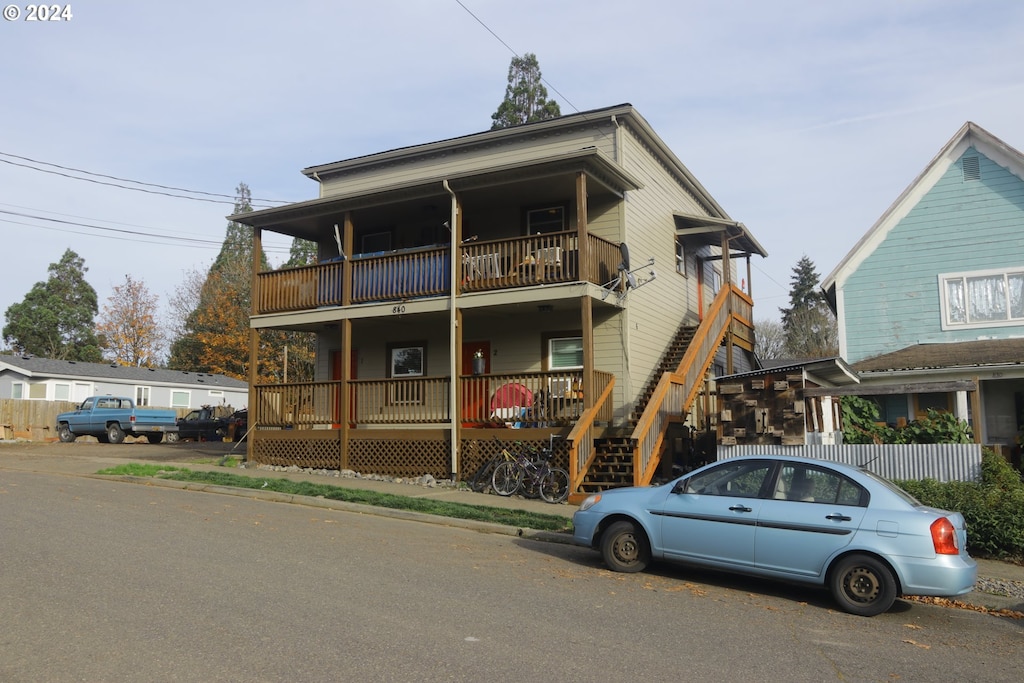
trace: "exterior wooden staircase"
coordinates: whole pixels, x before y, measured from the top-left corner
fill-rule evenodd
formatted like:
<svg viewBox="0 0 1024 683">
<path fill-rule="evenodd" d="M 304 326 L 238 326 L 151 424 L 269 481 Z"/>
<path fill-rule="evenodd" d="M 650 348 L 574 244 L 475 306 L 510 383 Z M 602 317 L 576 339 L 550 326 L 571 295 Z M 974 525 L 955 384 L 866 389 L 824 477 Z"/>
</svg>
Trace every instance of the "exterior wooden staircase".
<svg viewBox="0 0 1024 683">
<path fill-rule="evenodd" d="M 634 477 L 634 446 L 631 438 L 627 436 L 610 436 L 594 439 L 594 459 L 580 487 L 581 492 L 590 493 L 611 488 L 633 485 Z M 656 390 L 661 377 L 666 372 L 677 372 L 686 352 L 698 328 L 694 326 L 682 326 L 666 350 L 655 372 L 635 404 L 629 427 L 634 430 Z"/>
<path fill-rule="evenodd" d="M 580 453 L 578 466 L 574 461 L 571 474 L 574 485 L 569 499 L 578 501 L 590 493 L 616 487 L 649 484 L 656 472 L 668 424 L 688 412 L 704 384 L 706 373 L 723 341 L 731 332 L 739 345 L 753 347 L 752 301 L 746 294 L 728 284 L 718 294 L 698 327 L 681 327 L 662 359 L 657 371 L 643 393 L 637 400 L 630 426 L 634 428 L 629 436 L 594 438 L 591 448 L 573 448 L 573 453 Z"/>
</svg>

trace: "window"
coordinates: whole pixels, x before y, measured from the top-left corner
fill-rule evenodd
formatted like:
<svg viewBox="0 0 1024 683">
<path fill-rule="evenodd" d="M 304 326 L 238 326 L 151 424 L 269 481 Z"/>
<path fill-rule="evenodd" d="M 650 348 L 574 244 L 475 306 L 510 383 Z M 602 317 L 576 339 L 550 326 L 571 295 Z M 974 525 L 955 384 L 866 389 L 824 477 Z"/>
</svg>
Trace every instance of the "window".
<svg viewBox="0 0 1024 683">
<path fill-rule="evenodd" d="M 29 384 L 29 399 L 38 399 L 45 400 L 47 397 L 47 385 L 44 383 Z"/>
<path fill-rule="evenodd" d="M 135 387 L 135 401 L 137 406 L 142 407 L 151 406 L 150 394 L 151 390 L 150 387 L 142 386 Z"/>
<path fill-rule="evenodd" d="M 685 247 L 681 237 L 677 236 L 675 239 L 675 258 L 676 262 L 675 267 L 677 273 L 686 276 L 688 275 L 687 271 Z"/>
<path fill-rule="evenodd" d="M 362 253 L 374 253 L 387 251 L 391 249 L 391 232 L 378 232 L 364 235 L 361 241 Z"/>
<path fill-rule="evenodd" d="M 1005 271 L 982 271 L 939 275 L 940 295 L 943 313 L 942 329 L 949 329 L 1006 325 L 1018 325 L 1024 323 L 1024 268 Z"/>
<path fill-rule="evenodd" d="M 387 369 L 389 377 L 393 379 L 423 377 L 426 372 L 426 342 L 408 342 L 407 343 L 388 345 L 389 366 Z M 421 382 L 403 382 L 399 383 L 391 382 L 390 386 L 389 403 L 394 404 L 422 404 Z"/>
<path fill-rule="evenodd" d="M 802 465 L 784 465 L 775 490 L 774 498 L 783 500 L 853 506 L 867 506 L 868 493 L 851 480 L 833 472 Z"/>
<path fill-rule="evenodd" d="M 60 400 L 65 401 L 70 400 L 71 388 L 71 384 L 58 383 L 54 383 L 54 400 Z"/>
<path fill-rule="evenodd" d="M 548 340 L 548 348 L 549 370 L 583 369 L 583 341 L 581 336 L 577 337 L 556 337 Z"/>
<path fill-rule="evenodd" d="M 171 408 L 189 408 L 191 403 L 189 391 L 171 391 Z"/>
<path fill-rule="evenodd" d="M 722 284 L 722 275 L 720 271 L 716 268 L 712 268 L 711 275 L 711 280 L 710 282 L 712 290 L 716 293 L 721 290 Z"/>
<path fill-rule="evenodd" d="M 211 397 L 222 398 L 224 395 L 224 391 L 222 390 L 209 390 L 208 395 Z"/>
<path fill-rule="evenodd" d="M 684 492 L 705 495 L 757 498 L 773 463 L 757 460 L 738 459 L 712 469 L 692 478 L 688 481 Z"/>
<path fill-rule="evenodd" d="M 566 223 L 565 218 L 565 206 L 554 206 L 527 210 L 526 215 L 526 228 L 528 234 L 538 234 L 558 232 L 564 231 Z"/>
<path fill-rule="evenodd" d="M 24 394 L 25 384 L 20 382 L 16 382 L 12 384 L 12 392 L 11 399 L 20 399 L 24 398 Z"/>
</svg>

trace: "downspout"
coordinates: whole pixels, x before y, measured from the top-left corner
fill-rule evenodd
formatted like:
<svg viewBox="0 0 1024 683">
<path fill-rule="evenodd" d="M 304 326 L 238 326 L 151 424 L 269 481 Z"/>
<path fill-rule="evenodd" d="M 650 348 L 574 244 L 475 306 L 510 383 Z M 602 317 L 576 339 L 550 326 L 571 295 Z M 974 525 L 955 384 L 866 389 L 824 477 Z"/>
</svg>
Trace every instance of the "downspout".
<svg viewBox="0 0 1024 683">
<path fill-rule="evenodd" d="M 451 196 L 450 225 L 450 281 L 449 285 L 450 303 L 449 357 L 450 361 L 449 404 L 450 428 L 450 469 L 453 479 L 458 477 L 458 423 L 459 419 L 458 388 L 459 369 L 457 365 L 457 331 L 456 298 L 458 280 L 457 273 L 459 238 L 460 233 L 457 222 L 458 212 L 457 197 L 450 187 L 448 182 L 445 178 L 442 183 L 444 189 Z"/>
</svg>

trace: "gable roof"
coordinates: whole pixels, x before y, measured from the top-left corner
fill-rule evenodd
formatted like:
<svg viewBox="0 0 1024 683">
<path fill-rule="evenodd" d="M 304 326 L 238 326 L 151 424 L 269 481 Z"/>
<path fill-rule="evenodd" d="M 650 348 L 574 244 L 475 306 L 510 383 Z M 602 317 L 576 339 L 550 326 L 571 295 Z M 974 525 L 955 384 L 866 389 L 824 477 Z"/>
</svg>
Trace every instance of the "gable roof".
<svg viewBox="0 0 1024 683">
<path fill-rule="evenodd" d="M 176 385 L 183 386 L 200 386 L 208 388 L 245 389 L 249 386 L 246 382 L 222 375 L 155 368 L 146 368 L 123 366 L 115 364 L 93 363 L 11 355 L 0 355 L 0 370 L 11 369 L 27 376 L 41 379 L 54 378 L 75 378 L 130 382 L 142 384 Z"/>
<path fill-rule="evenodd" d="M 874 250 L 884 241 L 887 236 L 941 178 L 952 164 L 956 163 L 966 150 L 973 147 L 980 153 L 1018 177 L 1024 180 L 1024 154 L 1004 142 L 973 122 L 967 121 L 955 134 L 869 230 L 822 281 L 821 286 L 834 312 L 837 305 L 836 292 Z"/>
<path fill-rule="evenodd" d="M 1024 337 L 1016 339 L 980 340 L 946 343 L 918 344 L 857 362 L 851 367 L 859 373 L 872 372 L 941 369 L 976 369 L 980 367 L 1005 366 L 1024 366 Z"/>
</svg>

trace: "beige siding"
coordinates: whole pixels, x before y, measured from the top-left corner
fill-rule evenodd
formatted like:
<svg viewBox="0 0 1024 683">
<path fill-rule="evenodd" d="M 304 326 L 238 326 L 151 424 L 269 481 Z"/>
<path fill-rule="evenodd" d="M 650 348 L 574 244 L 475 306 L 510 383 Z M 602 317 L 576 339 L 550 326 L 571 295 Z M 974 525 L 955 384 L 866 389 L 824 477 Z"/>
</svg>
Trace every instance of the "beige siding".
<svg viewBox="0 0 1024 683">
<path fill-rule="evenodd" d="M 614 155 L 614 143 L 611 124 L 606 121 L 598 121 L 574 129 L 542 133 L 528 139 L 496 141 L 466 149 L 421 155 L 363 169 L 354 170 L 325 180 L 321 186 L 321 198 L 373 191 L 383 187 L 466 174 L 572 152 L 589 147 L 596 147 L 609 156 Z"/>
</svg>

